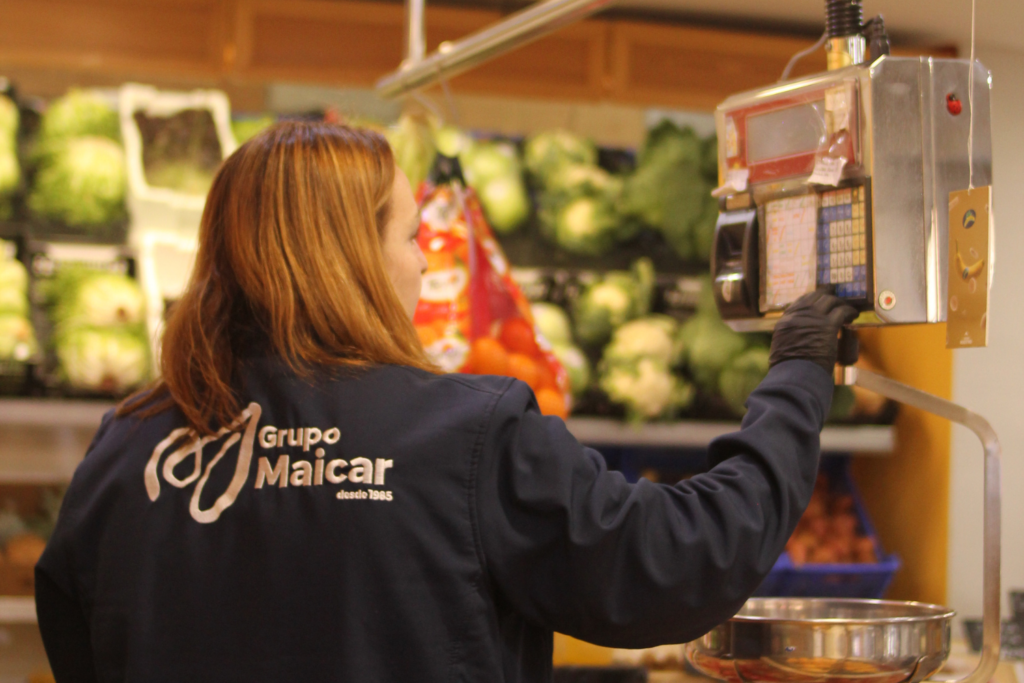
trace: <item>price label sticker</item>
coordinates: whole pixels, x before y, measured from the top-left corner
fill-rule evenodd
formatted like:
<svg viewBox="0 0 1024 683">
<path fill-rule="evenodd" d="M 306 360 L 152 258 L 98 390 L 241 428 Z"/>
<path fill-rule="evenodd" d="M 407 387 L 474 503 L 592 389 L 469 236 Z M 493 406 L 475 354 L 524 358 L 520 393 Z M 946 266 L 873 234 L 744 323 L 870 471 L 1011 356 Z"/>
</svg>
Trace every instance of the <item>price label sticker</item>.
<svg viewBox="0 0 1024 683">
<path fill-rule="evenodd" d="M 732 186 L 736 192 L 741 192 L 746 191 L 749 178 L 749 169 L 745 168 L 739 168 L 737 169 L 728 169 L 726 172 L 725 183 Z"/>
<path fill-rule="evenodd" d="M 847 161 L 846 157 L 831 157 L 823 156 L 816 159 L 814 170 L 811 176 L 805 181 L 809 184 L 813 184 L 833 186 L 837 186 L 842 176 L 843 170 Z"/>
<path fill-rule="evenodd" d="M 739 137 L 737 128 L 733 117 L 726 117 L 726 158 L 736 158 L 739 154 Z"/>
<path fill-rule="evenodd" d="M 831 116 L 831 127 L 830 132 L 835 133 L 849 128 L 851 109 L 851 94 L 849 88 L 845 85 L 826 90 L 825 104 L 826 110 Z"/>
</svg>

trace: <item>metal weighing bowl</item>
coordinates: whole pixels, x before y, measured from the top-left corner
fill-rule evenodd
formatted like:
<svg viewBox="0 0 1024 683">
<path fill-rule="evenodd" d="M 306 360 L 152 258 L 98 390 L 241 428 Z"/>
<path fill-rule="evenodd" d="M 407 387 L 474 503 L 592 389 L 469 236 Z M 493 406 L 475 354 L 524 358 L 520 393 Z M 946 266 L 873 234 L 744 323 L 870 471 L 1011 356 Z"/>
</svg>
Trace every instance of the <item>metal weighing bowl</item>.
<svg viewBox="0 0 1024 683">
<path fill-rule="evenodd" d="M 922 681 L 938 671 L 949 655 L 952 610 L 936 605 L 912 602 L 848 599 L 756 598 L 748 601 L 737 615 L 687 646 L 687 658 L 701 673 L 733 683 L 785 681 L 789 683 L 895 683 Z"/>
</svg>

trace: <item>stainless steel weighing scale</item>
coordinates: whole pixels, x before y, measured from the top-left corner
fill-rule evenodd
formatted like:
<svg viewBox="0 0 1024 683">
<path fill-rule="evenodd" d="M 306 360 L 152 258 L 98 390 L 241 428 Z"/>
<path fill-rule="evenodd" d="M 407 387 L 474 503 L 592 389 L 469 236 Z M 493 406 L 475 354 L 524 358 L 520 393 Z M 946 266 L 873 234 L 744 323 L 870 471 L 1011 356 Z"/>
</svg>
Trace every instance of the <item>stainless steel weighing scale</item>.
<svg viewBox="0 0 1024 683">
<path fill-rule="evenodd" d="M 950 193 L 991 184 L 990 74 L 980 63 L 965 60 L 891 57 L 879 18 L 868 23 L 871 57 L 865 60 L 866 39 L 859 0 L 826 0 L 829 71 L 729 97 L 716 110 L 721 185 L 715 192 L 721 206 L 711 261 L 716 302 L 725 321 L 738 331 L 771 330 L 787 305 L 806 292 L 824 288 L 862 311 L 852 327 L 944 322 L 957 303 L 950 295 Z M 944 607 L 913 602 L 843 599 L 762 598 L 749 600 L 738 615 L 687 646 L 688 661 L 705 674 L 729 681 L 793 681 L 801 683 L 895 683 L 924 680 L 938 671 L 949 656 L 952 611 Z M 988 421 L 962 407 L 877 374 L 856 368 L 856 338 L 844 330 L 836 384 L 856 385 L 968 427 L 981 439 L 985 455 L 983 652 L 977 669 L 957 682 L 986 683 L 998 665 L 1000 641 L 1000 444 Z M 989 262 L 987 271 L 963 267 L 957 250 L 952 275 L 966 281 L 978 270 L 986 293 L 991 282 L 994 241 L 989 221 L 988 253 L 977 255 L 976 263 Z"/>
</svg>

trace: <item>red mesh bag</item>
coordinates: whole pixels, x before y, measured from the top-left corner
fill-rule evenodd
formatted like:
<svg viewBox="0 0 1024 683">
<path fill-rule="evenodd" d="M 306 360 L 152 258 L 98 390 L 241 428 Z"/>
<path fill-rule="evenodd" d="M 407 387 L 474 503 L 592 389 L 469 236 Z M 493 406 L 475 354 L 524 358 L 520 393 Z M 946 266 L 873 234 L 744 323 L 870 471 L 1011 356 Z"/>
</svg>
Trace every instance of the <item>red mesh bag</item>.
<svg viewBox="0 0 1024 683">
<path fill-rule="evenodd" d="M 571 399 L 567 374 L 551 351 L 550 344 L 537 332 L 528 302 L 512 278 L 509 263 L 488 224 L 473 190 L 455 181 L 442 184 L 423 183 L 420 189 L 421 224 L 418 240 L 429 264 L 413 323 L 430 358 L 445 371 L 512 376 L 526 382 L 534 391 L 543 413 L 564 417 L 568 415 Z"/>
</svg>

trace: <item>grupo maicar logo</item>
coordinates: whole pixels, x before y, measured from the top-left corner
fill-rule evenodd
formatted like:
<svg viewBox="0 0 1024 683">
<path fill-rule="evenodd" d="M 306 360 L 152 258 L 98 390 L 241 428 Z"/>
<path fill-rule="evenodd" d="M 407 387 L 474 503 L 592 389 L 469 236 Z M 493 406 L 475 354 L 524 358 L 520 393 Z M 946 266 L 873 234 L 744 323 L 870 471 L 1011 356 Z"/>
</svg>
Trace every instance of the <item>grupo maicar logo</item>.
<svg viewBox="0 0 1024 683">
<path fill-rule="evenodd" d="M 175 429 L 155 447 L 144 471 L 145 488 L 151 501 L 155 502 L 161 494 L 161 480 L 181 490 L 195 483 L 189 506 L 190 515 L 199 523 L 214 523 L 227 508 L 233 505 L 249 477 L 262 409 L 258 403 L 250 403 L 232 423 L 210 436 L 200 437 L 193 429 L 186 427 Z M 283 428 L 267 425 L 258 431 L 258 445 L 263 449 L 294 449 L 310 455 L 311 459 L 304 458 L 299 454 L 281 453 L 272 464 L 271 458 L 262 457 L 258 459 L 255 487 L 276 486 L 280 488 L 348 484 L 369 486 L 373 489 L 340 489 L 335 495 L 340 500 L 361 500 L 392 501 L 393 492 L 379 488 L 385 486 L 387 471 L 394 467 L 392 459 L 356 457 L 349 461 L 339 457 L 329 457 L 325 447 L 335 446 L 341 440 L 341 431 L 336 427 L 323 429 L 315 427 Z M 225 491 L 206 509 L 200 508 L 200 499 L 215 467 L 237 449 L 234 473 Z M 179 476 L 178 469 L 190 459 L 194 461 L 185 476 Z"/>
<path fill-rule="evenodd" d="M 968 209 L 965 213 L 962 220 L 963 227 L 966 229 L 970 229 L 975 224 L 976 220 L 976 213 L 974 209 Z"/>
<path fill-rule="evenodd" d="M 248 478 L 258 422 L 262 413 L 261 405 L 251 402 L 232 423 L 211 436 L 201 437 L 192 429 L 187 427 L 175 429 L 156 446 L 144 471 L 145 486 L 150 500 L 155 502 L 161 494 L 160 473 L 166 482 L 177 488 L 184 488 L 195 482 L 196 486 L 191 497 L 189 508 L 191 516 L 199 523 L 211 523 L 219 519 L 222 512 L 234 503 Z M 237 444 L 238 448 L 234 474 L 225 492 L 221 494 L 210 508 L 204 510 L 200 508 L 200 498 L 213 470 Z M 180 478 L 174 470 L 191 457 L 195 462 L 189 474 Z M 220 444 L 212 458 L 204 465 L 204 451 L 212 444 L 211 450 Z M 169 455 L 160 467 L 161 459 L 169 450 Z"/>
<path fill-rule="evenodd" d="M 262 448 L 301 447 L 304 454 L 312 450 L 313 460 L 281 453 L 273 463 L 269 457 L 259 457 L 255 485 L 256 490 L 269 485 L 281 488 L 307 486 L 322 486 L 326 482 L 330 484 L 360 484 L 377 487 L 385 487 L 387 471 L 393 467 L 393 459 L 356 457 L 350 461 L 339 457 L 328 457 L 326 449 L 322 447 L 313 448 L 321 443 L 331 446 L 337 444 L 341 437 L 341 432 L 337 427 L 324 430 L 316 427 L 282 428 L 268 425 L 259 429 L 259 443 Z M 393 492 L 383 490 L 353 490 L 341 489 L 335 495 L 339 499 L 393 500 Z"/>
</svg>

